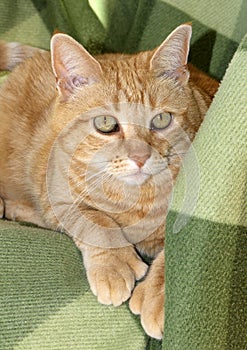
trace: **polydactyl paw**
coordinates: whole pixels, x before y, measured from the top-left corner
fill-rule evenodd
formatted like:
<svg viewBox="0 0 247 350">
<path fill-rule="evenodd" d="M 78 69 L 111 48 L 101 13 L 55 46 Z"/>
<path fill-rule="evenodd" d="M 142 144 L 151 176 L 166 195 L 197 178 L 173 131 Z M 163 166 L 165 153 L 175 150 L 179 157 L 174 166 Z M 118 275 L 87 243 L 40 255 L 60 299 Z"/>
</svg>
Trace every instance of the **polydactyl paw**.
<svg viewBox="0 0 247 350">
<path fill-rule="evenodd" d="M 112 304 L 117 307 L 129 298 L 134 287 L 135 281 L 141 279 L 146 274 L 147 266 L 138 256 L 132 247 L 126 247 L 126 248 L 103 250 L 90 259 L 90 264 L 87 260 L 87 276 L 92 291 L 97 297 L 100 303 L 108 305 Z"/>
</svg>

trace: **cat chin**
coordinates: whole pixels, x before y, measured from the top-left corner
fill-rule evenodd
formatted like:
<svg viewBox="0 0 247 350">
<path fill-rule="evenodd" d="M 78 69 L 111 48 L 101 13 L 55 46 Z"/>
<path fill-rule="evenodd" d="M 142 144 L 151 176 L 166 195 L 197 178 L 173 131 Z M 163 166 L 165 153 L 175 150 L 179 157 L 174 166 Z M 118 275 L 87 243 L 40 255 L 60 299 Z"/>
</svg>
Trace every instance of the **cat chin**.
<svg viewBox="0 0 247 350">
<path fill-rule="evenodd" d="M 122 181 L 126 184 L 132 186 L 140 186 L 144 184 L 150 177 L 150 175 L 141 173 L 137 173 L 137 174 L 130 175 L 122 177 L 121 176 L 121 181 Z"/>
</svg>

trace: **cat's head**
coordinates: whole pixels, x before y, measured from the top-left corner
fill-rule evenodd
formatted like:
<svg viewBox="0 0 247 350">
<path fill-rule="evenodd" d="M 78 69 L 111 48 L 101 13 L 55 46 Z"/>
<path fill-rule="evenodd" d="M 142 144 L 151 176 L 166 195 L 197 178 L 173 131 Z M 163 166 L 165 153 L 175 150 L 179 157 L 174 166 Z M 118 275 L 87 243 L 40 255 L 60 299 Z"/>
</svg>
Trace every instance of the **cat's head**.
<svg viewBox="0 0 247 350">
<path fill-rule="evenodd" d="M 124 182 L 131 185 L 136 184 L 142 185 L 152 178 L 164 175 L 167 170 L 176 174 L 180 161 L 180 157 L 186 150 L 198 126 L 191 121 L 189 91 L 187 87 L 189 78 L 187 63 L 191 33 L 191 27 L 188 23 L 176 28 L 157 49 L 132 55 L 110 54 L 93 57 L 75 40 L 64 34 L 57 34 L 53 36 L 51 43 L 51 54 L 53 71 L 56 77 L 59 96 L 58 108 L 60 117 L 69 122 L 77 119 L 82 128 L 82 137 L 83 141 L 79 143 L 74 151 L 74 158 L 79 168 L 79 163 L 92 170 L 88 173 L 102 173 L 106 178 Z"/>
</svg>

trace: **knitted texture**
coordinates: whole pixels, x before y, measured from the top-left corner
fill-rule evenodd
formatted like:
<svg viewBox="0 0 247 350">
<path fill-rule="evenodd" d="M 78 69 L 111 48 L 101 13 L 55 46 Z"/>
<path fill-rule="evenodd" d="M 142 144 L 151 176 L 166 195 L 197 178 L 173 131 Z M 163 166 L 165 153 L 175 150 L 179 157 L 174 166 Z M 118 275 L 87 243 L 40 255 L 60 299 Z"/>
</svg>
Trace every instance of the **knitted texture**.
<svg viewBox="0 0 247 350">
<path fill-rule="evenodd" d="M 188 174 L 189 180 L 185 180 L 185 174 L 181 173 L 176 184 L 176 190 L 173 198 L 172 209 L 168 217 L 166 244 L 166 329 L 164 341 L 164 349 L 194 350 L 218 349 L 237 349 L 241 350 L 247 348 L 246 321 L 246 299 L 247 261 L 246 257 L 247 231 L 246 172 L 247 126 L 246 111 L 247 91 L 246 87 L 247 75 L 246 63 L 247 59 L 247 35 L 234 56 L 222 82 L 220 88 L 193 144 L 194 151 L 197 156 L 197 165 L 191 151 L 184 162 L 199 167 L 199 179 L 196 178 L 193 171 Z M 182 205 L 184 182 L 193 191 L 199 180 L 199 191 L 194 210 L 189 212 L 185 206 L 179 213 L 188 223 L 178 232 L 174 231 L 179 209 Z"/>
<path fill-rule="evenodd" d="M 104 349 L 144 349 L 148 341 L 136 317 L 129 310 L 127 304 L 118 308 L 100 305 L 90 290 L 86 278 L 80 253 L 75 246 L 70 238 L 64 235 L 46 230 L 24 226 L 8 222 L 0 221 L 0 230 L 1 251 L 0 258 L 0 280 L 1 284 L 0 293 L 0 350 L 23 349 L 42 350 L 81 349 L 85 350 Z"/>
</svg>

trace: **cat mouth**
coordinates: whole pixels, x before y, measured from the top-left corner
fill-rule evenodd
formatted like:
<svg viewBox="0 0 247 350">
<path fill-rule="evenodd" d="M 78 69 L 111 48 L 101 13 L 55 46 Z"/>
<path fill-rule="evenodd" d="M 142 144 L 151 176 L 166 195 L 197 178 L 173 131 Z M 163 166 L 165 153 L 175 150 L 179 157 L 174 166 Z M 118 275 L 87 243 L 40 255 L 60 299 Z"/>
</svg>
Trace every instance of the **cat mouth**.
<svg viewBox="0 0 247 350">
<path fill-rule="evenodd" d="M 125 182 L 131 185 L 141 185 L 145 183 L 151 176 L 151 174 L 145 173 L 140 169 L 131 174 L 126 174 L 121 176 L 121 179 Z"/>
</svg>

